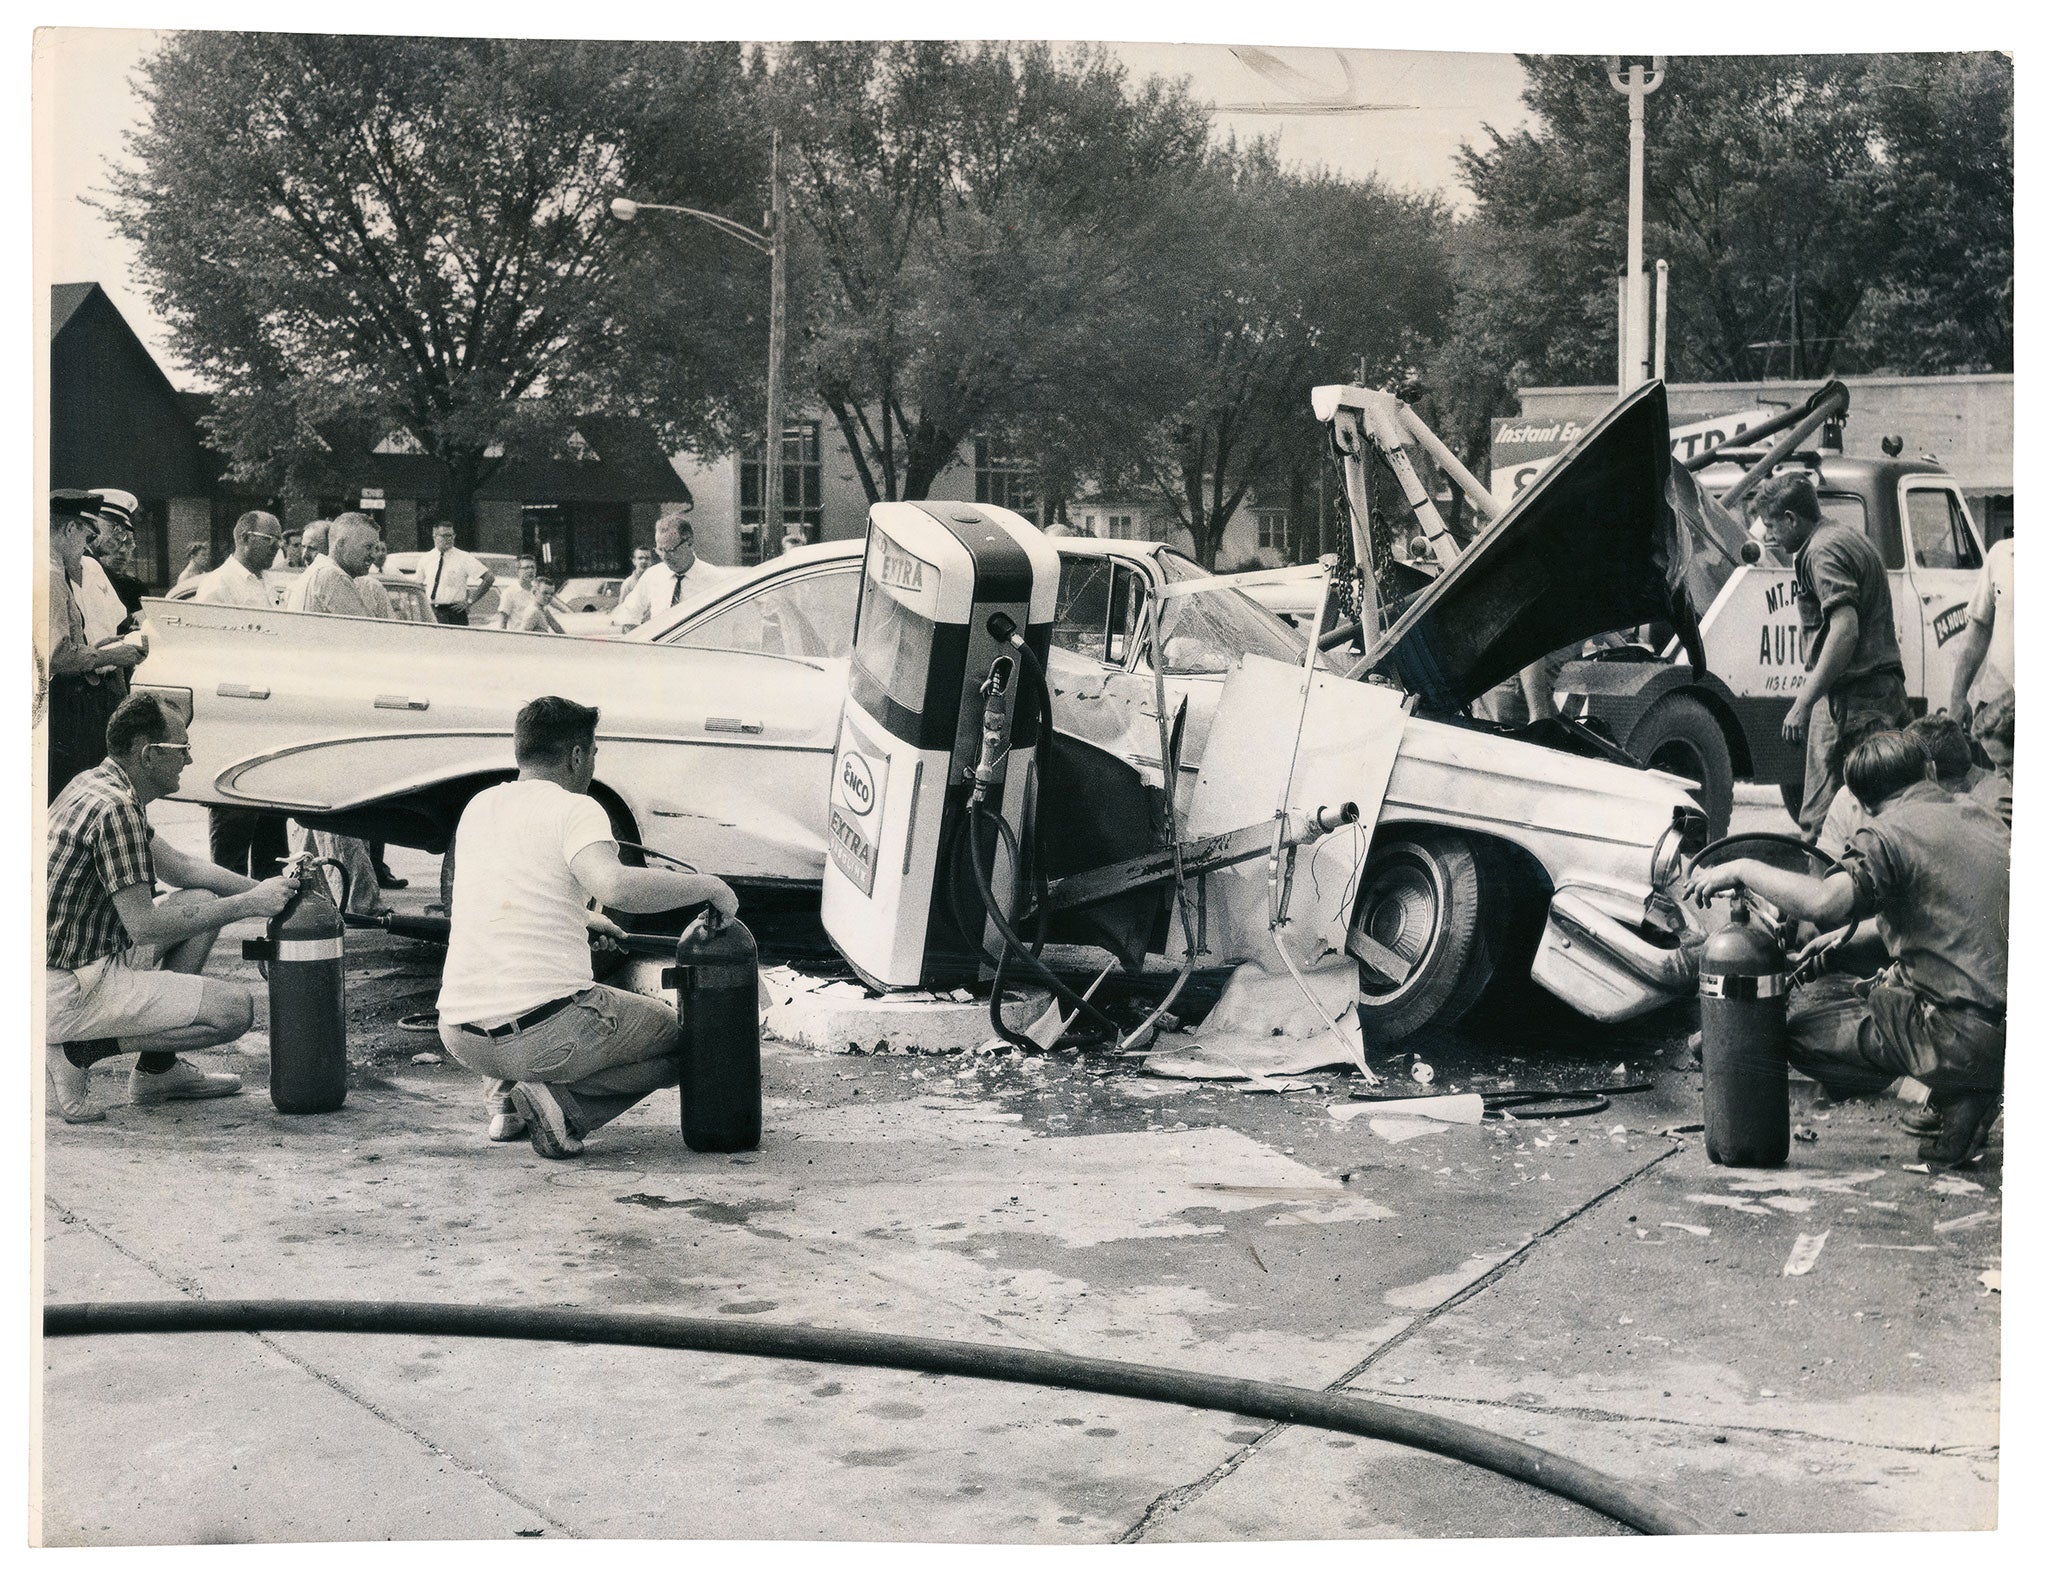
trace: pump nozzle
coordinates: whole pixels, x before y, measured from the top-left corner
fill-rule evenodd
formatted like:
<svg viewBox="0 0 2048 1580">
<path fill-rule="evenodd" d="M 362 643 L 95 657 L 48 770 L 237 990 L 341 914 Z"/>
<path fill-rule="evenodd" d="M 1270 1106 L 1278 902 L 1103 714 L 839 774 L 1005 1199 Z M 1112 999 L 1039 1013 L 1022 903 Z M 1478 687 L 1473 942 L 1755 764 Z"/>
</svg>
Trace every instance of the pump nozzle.
<svg viewBox="0 0 2048 1580">
<path fill-rule="evenodd" d="M 1020 631 L 1015 621 L 1005 613 L 998 611 L 989 616 L 986 628 L 991 637 L 1000 642 L 1019 647 L 1023 645 Z"/>
</svg>

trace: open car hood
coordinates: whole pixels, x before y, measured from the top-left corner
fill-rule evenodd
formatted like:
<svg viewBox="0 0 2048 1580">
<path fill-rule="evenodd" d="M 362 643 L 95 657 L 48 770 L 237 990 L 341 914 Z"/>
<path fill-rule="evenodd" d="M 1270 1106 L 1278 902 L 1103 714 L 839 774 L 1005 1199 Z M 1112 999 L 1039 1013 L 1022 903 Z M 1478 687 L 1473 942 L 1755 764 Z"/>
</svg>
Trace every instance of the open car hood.
<svg viewBox="0 0 2048 1580">
<path fill-rule="evenodd" d="M 1647 622 L 1675 624 L 1697 671 L 1704 668 L 1695 613 L 1684 592 L 1689 548 L 1666 496 L 1672 466 L 1664 385 L 1653 381 L 1622 399 L 1580 437 L 1398 620 L 1359 669 L 1384 671 L 1433 710 L 1456 711 L 1546 653 L 1619 628 Z"/>
</svg>

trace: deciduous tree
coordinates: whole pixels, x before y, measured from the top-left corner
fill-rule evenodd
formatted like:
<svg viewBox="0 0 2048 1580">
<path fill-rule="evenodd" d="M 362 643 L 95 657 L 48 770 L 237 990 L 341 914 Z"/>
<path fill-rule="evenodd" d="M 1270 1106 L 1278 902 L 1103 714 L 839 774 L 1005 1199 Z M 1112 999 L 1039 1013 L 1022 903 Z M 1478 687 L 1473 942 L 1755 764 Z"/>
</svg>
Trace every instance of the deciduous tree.
<svg viewBox="0 0 2048 1580">
<path fill-rule="evenodd" d="M 183 360 L 217 389 L 212 431 L 241 478 L 279 484 L 322 467 L 322 432 L 338 424 L 404 427 L 447 472 L 441 512 L 466 524 L 477 488 L 507 451 L 553 440 L 576 412 L 628 406 L 634 391 L 665 390 L 660 405 L 639 410 L 676 438 L 715 428 L 724 357 L 699 340 L 639 333 L 608 201 L 663 148 L 685 143 L 696 156 L 680 170 L 667 164 L 667 193 L 692 192 L 702 207 L 730 198 L 723 171 L 747 167 L 741 62 L 730 47 L 211 33 L 175 34 L 144 66 L 138 86 L 148 114 L 104 200 L 117 227 L 138 246 L 144 283 Z"/>
</svg>

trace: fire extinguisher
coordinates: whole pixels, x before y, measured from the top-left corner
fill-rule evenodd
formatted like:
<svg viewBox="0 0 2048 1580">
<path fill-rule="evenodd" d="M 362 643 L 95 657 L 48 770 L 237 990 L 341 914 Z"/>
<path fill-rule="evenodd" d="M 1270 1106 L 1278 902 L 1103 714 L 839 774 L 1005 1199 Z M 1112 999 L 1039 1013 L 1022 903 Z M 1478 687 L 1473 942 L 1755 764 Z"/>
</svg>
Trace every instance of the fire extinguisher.
<svg viewBox="0 0 2048 1580">
<path fill-rule="evenodd" d="M 736 919 L 714 930 L 709 911 L 687 928 L 677 943 L 676 965 L 663 973 L 663 985 L 674 987 L 682 1029 L 681 1126 L 686 1145 L 696 1152 L 746 1152 L 759 1147 L 762 1115 L 759 1035 L 758 956 L 754 935 Z"/>
<path fill-rule="evenodd" d="M 276 1109 L 287 1114 L 327 1113 L 343 1107 L 347 1092 L 343 919 L 324 886 L 308 868 L 301 874 L 299 891 L 270 922 L 264 939 L 244 941 L 243 958 L 264 961 L 268 984 L 271 1098 Z"/>
<path fill-rule="evenodd" d="M 1784 1164 L 1790 1149 L 1786 995 L 1790 980 L 1787 959 L 1774 934 L 1752 919 L 1746 894 L 1738 886 L 1732 897 L 1729 918 L 1704 944 L 1699 971 L 1705 1138 L 1709 1158 L 1719 1166 L 1774 1167 Z"/>
</svg>

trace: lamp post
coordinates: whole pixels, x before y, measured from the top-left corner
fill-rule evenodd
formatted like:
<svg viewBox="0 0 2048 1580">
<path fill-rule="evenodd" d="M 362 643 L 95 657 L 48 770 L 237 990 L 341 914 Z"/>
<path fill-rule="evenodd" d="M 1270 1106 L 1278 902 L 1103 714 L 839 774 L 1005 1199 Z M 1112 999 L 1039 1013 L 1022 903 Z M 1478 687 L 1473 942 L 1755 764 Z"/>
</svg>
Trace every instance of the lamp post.
<svg viewBox="0 0 2048 1580">
<path fill-rule="evenodd" d="M 1629 203 L 1626 269 L 1620 337 L 1622 350 L 1621 383 L 1623 395 L 1646 380 L 1649 361 L 1649 296 L 1643 272 L 1643 220 L 1645 148 L 1644 101 L 1663 81 L 1663 56 L 1629 58 L 1610 57 L 1608 73 L 1611 86 L 1629 99 Z"/>
<path fill-rule="evenodd" d="M 678 213 L 707 224 L 770 258 L 771 292 L 764 446 L 764 550 L 771 555 L 781 542 L 783 511 L 782 470 L 782 434 L 784 423 L 784 351 L 786 335 L 786 198 L 780 171 L 780 133 L 773 138 L 771 157 L 771 206 L 765 217 L 766 231 L 758 231 L 726 217 L 687 206 L 638 201 L 623 196 L 612 199 L 609 207 L 614 218 L 624 223 L 634 222 L 643 210 Z"/>
</svg>

